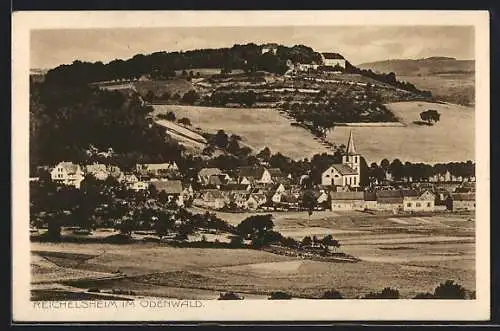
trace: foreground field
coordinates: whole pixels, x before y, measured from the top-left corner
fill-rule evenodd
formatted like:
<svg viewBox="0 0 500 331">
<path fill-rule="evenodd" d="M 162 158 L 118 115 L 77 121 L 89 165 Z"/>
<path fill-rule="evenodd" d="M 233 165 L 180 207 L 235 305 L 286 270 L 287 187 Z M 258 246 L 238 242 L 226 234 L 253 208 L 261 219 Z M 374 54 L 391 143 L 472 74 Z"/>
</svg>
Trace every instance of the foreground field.
<svg viewBox="0 0 500 331">
<path fill-rule="evenodd" d="M 440 216 L 395 218 L 340 214 L 333 216 L 326 213 L 314 213 L 310 221 L 298 213 L 276 215 L 276 228 L 285 235 L 289 235 L 299 239 L 305 235 L 322 235 L 331 233 L 341 242 L 343 251 L 361 258 L 361 263 L 339 263 L 312 261 L 277 255 L 256 250 L 240 249 L 177 248 L 151 243 L 142 243 L 118 245 L 106 244 L 32 243 L 32 282 L 46 284 L 44 290 L 48 292 L 51 281 L 55 289 L 62 285 L 81 289 L 98 288 L 103 291 L 117 289 L 131 291 L 138 295 L 190 299 L 216 299 L 220 292 L 231 291 L 241 293 L 247 298 L 264 298 L 272 291 L 287 291 L 296 297 L 313 298 L 332 288 L 339 290 L 346 298 L 354 298 L 389 286 L 398 289 L 403 297 L 410 298 L 419 292 L 430 291 L 446 279 L 453 279 L 472 291 L 475 287 L 474 223 L 472 215 L 444 214 Z"/>
<path fill-rule="evenodd" d="M 329 150 L 318 141 L 313 139 L 313 136 L 303 128 L 295 127 L 290 125 L 291 121 L 279 114 L 278 110 L 268 109 L 224 108 L 189 106 L 167 105 L 155 105 L 155 114 L 164 113 L 169 111 L 173 111 L 177 118 L 186 117 L 191 120 L 193 127 L 198 127 L 207 132 L 214 133 L 221 128 L 228 133 L 241 135 L 245 144 L 251 147 L 257 152 L 266 146 L 270 148 L 273 153 L 278 152 L 293 158 L 299 158 L 310 157 L 317 153 L 327 152 Z"/>
<path fill-rule="evenodd" d="M 357 151 L 363 155 L 368 162 L 379 162 L 384 158 L 393 159 L 398 158 L 403 161 L 432 163 L 441 162 L 475 160 L 475 116 L 473 108 L 449 104 L 442 104 L 422 102 L 399 102 L 387 105 L 402 122 L 408 125 L 404 127 L 337 127 L 328 135 L 328 139 L 335 143 L 342 143 L 352 130 L 355 137 Z M 419 125 L 412 122 L 420 120 L 419 113 L 429 109 L 434 109 L 441 113 L 441 120 L 433 126 Z"/>
</svg>

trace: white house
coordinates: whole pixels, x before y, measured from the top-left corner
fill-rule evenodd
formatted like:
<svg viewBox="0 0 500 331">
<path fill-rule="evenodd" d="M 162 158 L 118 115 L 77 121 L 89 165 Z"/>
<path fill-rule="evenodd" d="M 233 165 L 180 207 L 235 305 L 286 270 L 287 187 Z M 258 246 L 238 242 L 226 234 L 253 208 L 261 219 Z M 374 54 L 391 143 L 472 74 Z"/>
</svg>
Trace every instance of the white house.
<svg viewBox="0 0 500 331">
<path fill-rule="evenodd" d="M 52 169 L 51 174 L 51 179 L 56 182 L 62 184 L 72 186 L 76 188 L 80 188 L 80 185 L 84 178 L 84 174 L 80 166 L 71 162 L 61 162 Z"/>
<path fill-rule="evenodd" d="M 356 152 L 353 137 L 351 130 L 348 142 L 346 154 L 342 158 L 342 164 L 333 164 L 322 173 L 321 180 L 321 185 L 327 186 L 356 187 L 360 187 L 360 160 L 361 156 Z"/>
<path fill-rule="evenodd" d="M 87 165 L 85 168 L 85 172 L 92 175 L 93 176 L 97 179 L 103 181 L 107 179 L 110 174 L 105 164 L 99 164 L 95 164 Z"/>
<path fill-rule="evenodd" d="M 434 205 L 435 201 L 435 195 L 427 190 L 420 194 L 406 194 L 403 192 L 403 211 L 424 212 L 430 212 L 434 211 L 435 207 Z"/>
<path fill-rule="evenodd" d="M 275 55 L 276 55 L 278 47 L 278 44 L 274 43 L 267 43 L 269 44 L 264 44 L 262 47 L 262 54 L 269 53 L 267 52 L 272 52 L 274 56 Z"/>
<path fill-rule="evenodd" d="M 337 65 L 341 67 L 341 68 L 345 68 L 346 64 L 346 62 L 345 58 L 341 55 L 337 53 L 321 53 L 321 55 L 322 61 L 324 66 L 330 66 L 334 67 Z"/>
</svg>

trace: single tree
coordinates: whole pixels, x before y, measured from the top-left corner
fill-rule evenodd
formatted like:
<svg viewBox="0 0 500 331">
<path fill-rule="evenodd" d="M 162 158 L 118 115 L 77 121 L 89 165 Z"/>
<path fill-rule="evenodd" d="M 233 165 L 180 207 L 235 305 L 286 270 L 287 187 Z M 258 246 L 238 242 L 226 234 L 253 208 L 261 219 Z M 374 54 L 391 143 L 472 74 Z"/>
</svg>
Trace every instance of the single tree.
<svg viewBox="0 0 500 331">
<path fill-rule="evenodd" d="M 171 121 L 175 121 L 176 119 L 175 113 L 174 113 L 171 111 L 170 111 L 166 114 L 165 118 L 166 120 Z"/>
<path fill-rule="evenodd" d="M 317 207 L 317 200 L 314 192 L 309 190 L 309 191 L 304 192 L 304 193 L 301 198 L 301 207 L 308 211 L 309 220 L 311 219 L 310 218 L 313 213 L 315 207 Z"/>
<path fill-rule="evenodd" d="M 460 285 L 453 282 L 455 281 L 452 280 L 448 280 L 443 283 L 442 283 L 437 287 L 435 288 L 434 293 L 434 297 L 438 299 L 465 299 L 466 297 L 466 289 Z"/>
</svg>

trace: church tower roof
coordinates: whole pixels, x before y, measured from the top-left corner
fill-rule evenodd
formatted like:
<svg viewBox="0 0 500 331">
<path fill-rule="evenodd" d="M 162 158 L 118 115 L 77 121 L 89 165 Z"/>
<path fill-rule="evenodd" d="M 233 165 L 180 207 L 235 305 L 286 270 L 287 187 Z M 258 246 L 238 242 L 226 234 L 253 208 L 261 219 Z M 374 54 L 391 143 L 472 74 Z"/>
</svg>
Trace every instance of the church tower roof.
<svg viewBox="0 0 500 331">
<path fill-rule="evenodd" d="M 346 151 L 347 155 L 357 155 L 357 152 L 356 152 L 354 143 L 352 130 L 351 129 L 350 133 L 347 146 L 347 150 Z"/>
</svg>

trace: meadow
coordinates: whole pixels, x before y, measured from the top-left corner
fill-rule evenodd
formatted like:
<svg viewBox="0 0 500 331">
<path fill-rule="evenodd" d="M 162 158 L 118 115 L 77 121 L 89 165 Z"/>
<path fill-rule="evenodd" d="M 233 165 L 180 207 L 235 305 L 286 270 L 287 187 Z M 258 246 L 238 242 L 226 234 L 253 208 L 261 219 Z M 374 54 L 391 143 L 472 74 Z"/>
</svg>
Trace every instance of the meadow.
<svg viewBox="0 0 500 331">
<path fill-rule="evenodd" d="M 272 109 L 250 108 L 224 108 L 189 106 L 171 105 L 154 105 L 156 115 L 162 113 L 173 111 L 177 118 L 186 117 L 190 119 L 193 127 L 200 127 L 204 132 L 214 133 L 221 129 L 228 133 L 242 135 L 242 142 L 250 147 L 256 152 L 267 146 L 274 153 L 279 152 L 295 159 L 299 158 L 310 157 L 317 153 L 327 152 L 328 148 L 322 145 L 319 141 L 315 140 L 311 134 L 303 128 L 291 126 L 292 121 L 284 117 L 276 110 Z"/>
<path fill-rule="evenodd" d="M 474 220 L 472 215 L 444 214 L 436 216 L 395 218 L 390 216 L 365 216 L 359 214 L 339 214 L 315 213 L 309 222 L 304 215 L 295 214 L 275 216 L 276 229 L 286 235 L 292 235 L 296 238 L 314 233 L 318 235 L 331 233 L 342 243 L 342 251 L 359 257 L 363 261 L 356 263 L 339 263 L 312 261 L 277 255 L 261 251 L 248 249 L 178 248 L 151 243 L 141 243 L 117 245 L 109 244 L 43 243 L 32 243 L 32 272 L 35 279 L 46 270 L 74 270 L 80 274 L 70 277 L 66 274 L 51 273 L 50 277 L 56 288 L 61 284 L 84 290 L 94 287 L 107 291 L 114 289 L 133 290 L 137 295 L 176 298 L 205 299 L 216 299 L 220 292 L 231 291 L 241 293 L 247 298 L 265 298 L 271 291 L 284 291 L 292 294 L 296 297 L 313 298 L 332 288 L 339 290 L 346 298 L 353 298 L 389 286 L 398 289 L 404 298 L 410 298 L 419 292 L 431 291 L 441 282 L 451 278 L 471 290 L 475 289 Z M 118 270 L 121 272 L 119 277 L 98 280 L 103 274 L 111 275 Z M 81 275 L 87 273 L 87 279 Z"/>
<path fill-rule="evenodd" d="M 375 162 L 379 163 L 383 158 L 393 159 L 398 158 L 403 161 L 432 163 L 443 162 L 475 160 L 475 113 L 473 108 L 450 104 L 419 102 L 399 102 L 388 104 L 388 108 L 407 126 L 403 127 L 337 127 L 327 135 L 329 141 L 339 144 L 344 142 L 350 131 L 354 134 L 357 152 L 363 155 L 368 163 Z M 440 121 L 432 126 L 419 125 L 412 122 L 420 120 L 419 113 L 429 109 L 436 109 L 441 115 Z"/>
</svg>

